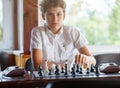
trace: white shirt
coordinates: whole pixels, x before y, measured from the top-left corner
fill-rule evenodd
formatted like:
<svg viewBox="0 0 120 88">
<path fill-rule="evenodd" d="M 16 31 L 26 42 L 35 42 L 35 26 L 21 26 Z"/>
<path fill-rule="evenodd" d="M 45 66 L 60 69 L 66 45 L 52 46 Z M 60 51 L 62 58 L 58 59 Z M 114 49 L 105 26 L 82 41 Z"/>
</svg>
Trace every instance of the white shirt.
<svg viewBox="0 0 120 88">
<path fill-rule="evenodd" d="M 75 59 L 75 55 L 78 53 L 78 49 L 79 49 L 84 45 L 88 42 L 87 41 L 80 31 L 77 29 L 73 27 L 69 26 L 64 26 L 63 24 L 63 26 L 59 32 L 60 33 L 54 34 L 50 31 L 46 25 L 45 25 L 41 27 L 37 27 L 32 30 L 31 35 L 30 51 L 33 49 L 31 48 L 38 49 L 42 50 L 43 60 L 45 60 L 57 63 L 62 64 L 66 63 L 67 60 L 68 66 L 72 66 L 72 63 L 73 65 Z"/>
</svg>

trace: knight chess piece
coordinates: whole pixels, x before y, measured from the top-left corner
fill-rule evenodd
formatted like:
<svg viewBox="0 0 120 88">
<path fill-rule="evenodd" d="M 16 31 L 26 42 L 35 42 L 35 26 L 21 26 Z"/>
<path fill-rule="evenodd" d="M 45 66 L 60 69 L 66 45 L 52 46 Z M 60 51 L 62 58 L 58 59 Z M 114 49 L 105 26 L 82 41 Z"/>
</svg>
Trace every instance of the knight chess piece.
<svg viewBox="0 0 120 88">
<path fill-rule="evenodd" d="M 92 64 L 90 68 L 90 72 L 95 72 L 95 68 L 93 64 Z"/>
</svg>

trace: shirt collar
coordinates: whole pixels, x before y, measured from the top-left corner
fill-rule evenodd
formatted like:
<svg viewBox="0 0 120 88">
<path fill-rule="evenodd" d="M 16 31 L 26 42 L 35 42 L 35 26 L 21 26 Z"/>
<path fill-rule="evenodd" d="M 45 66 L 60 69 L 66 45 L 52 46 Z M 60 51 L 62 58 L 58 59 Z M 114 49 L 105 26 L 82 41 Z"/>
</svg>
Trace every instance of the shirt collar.
<svg viewBox="0 0 120 88">
<path fill-rule="evenodd" d="M 45 23 L 45 29 L 47 34 L 49 34 L 54 37 L 57 37 L 63 34 L 63 24 L 60 30 L 57 34 L 52 33 L 52 31 L 50 31 L 50 30 Z"/>
</svg>

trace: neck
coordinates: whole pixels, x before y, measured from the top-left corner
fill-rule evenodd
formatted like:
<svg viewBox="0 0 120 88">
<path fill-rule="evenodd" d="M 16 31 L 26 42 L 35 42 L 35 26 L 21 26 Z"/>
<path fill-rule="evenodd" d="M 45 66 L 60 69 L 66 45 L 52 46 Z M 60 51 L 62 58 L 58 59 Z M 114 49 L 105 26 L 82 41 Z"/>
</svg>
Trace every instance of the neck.
<svg viewBox="0 0 120 88">
<path fill-rule="evenodd" d="M 53 32 L 52 33 L 56 34 L 60 31 L 61 27 L 57 29 L 52 28 L 48 26 L 47 25 L 48 29 L 49 29 Z"/>
</svg>

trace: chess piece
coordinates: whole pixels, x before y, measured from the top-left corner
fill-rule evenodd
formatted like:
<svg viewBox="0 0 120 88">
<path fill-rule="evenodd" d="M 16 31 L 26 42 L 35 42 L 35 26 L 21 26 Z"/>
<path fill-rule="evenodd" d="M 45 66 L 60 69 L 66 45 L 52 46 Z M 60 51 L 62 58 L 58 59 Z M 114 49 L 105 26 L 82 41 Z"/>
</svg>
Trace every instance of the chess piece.
<svg viewBox="0 0 120 88">
<path fill-rule="evenodd" d="M 95 66 L 95 70 L 96 76 L 99 76 L 99 70 L 98 66 Z"/>
<path fill-rule="evenodd" d="M 58 66 L 55 66 L 55 70 L 56 68 L 55 73 L 57 75 L 61 74 L 59 72 Z"/>
<path fill-rule="evenodd" d="M 79 64 L 77 64 L 76 67 L 76 72 L 79 72 Z"/>
<path fill-rule="evenodd" d="M 44 75 L 47 76 L 49 73 L 47 62 L 46 60 L 45 63 Z"/>
<path fill-rule="evenodd" d="M 59 63 L 58 66 L 59 72 L 61 72 L 61 67 Z"/>
<path fill-rule="evenodd" d="M 52 72 L 54 75 L 55 69 L 55 64 L 52 64 L 51 74 Z"/>
<path fill-rule="evenodd" d="M 68 73 L 67 70 L 67 62 L 65 65 L 65 75 L 69 74 Z"/>
<path fill-rule="evenodd" d="M 82 67 L 80 67 L 80 69 L 79 73 L 82 74 L 83 72 L 82 71 Z"/>
<path fill-rule="evenodd" d="M 61 70 L 62 69 L 61 73 L 64 73 L 64 68 L 62 66 Z"/>
<path fill-rule="evenodd" d="M 49 74 L 47 75 L 52 75 L 51 70 L 50 68 L 49 70 Z"/>
<path fill-rule="evenodd" d="M 71 74 L 72 72 L 72 76 L 73 75 L 77 74 L 75 72 L 75 64 L 73 64 L 72 70 Z"/>
<path fill-rule="evenodd" d="M 88 67 L 87 66 L 86 74 L 89 74 L 90 72 Z"/>
<path fill-rule="evenodd" d="M 43 73 L 42 68 L 39 64 L 38 71 L 39 76 L 43 76 Z"/>
<path fill-rule="evenodd" d="M 90 68 L 90 72 L 95 72 L 95 68 L 93 64 L 92 64 Z"/>
</svg>

